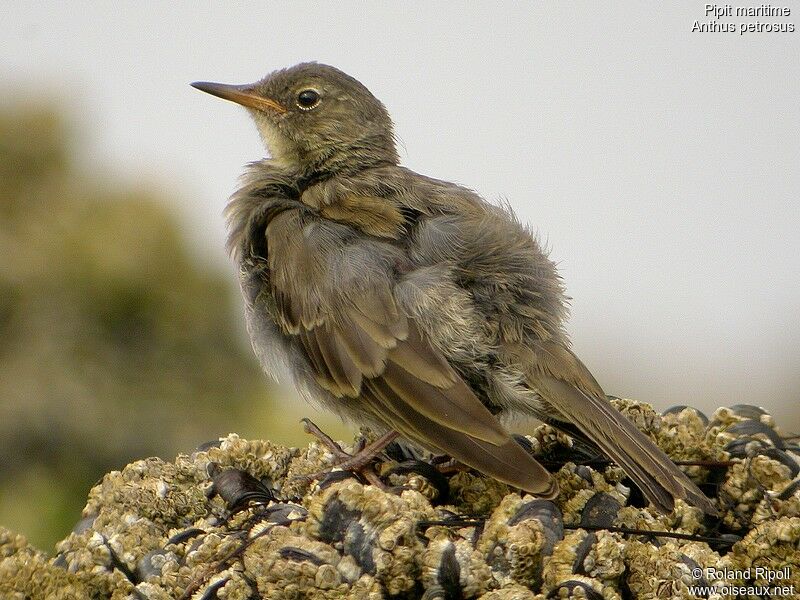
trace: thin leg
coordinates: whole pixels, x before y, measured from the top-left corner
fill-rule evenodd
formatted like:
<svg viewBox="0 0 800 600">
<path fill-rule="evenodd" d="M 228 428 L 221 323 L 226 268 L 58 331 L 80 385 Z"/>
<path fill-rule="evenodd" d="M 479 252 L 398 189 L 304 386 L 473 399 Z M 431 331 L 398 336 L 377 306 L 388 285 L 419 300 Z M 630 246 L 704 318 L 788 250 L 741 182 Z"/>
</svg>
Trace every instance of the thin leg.
<svg viewBox="0 0 800 600">
<path fill-rule="evenodd" d="M 336 466 L 343 470 L 359 470 L 377 456 L 386 446 L 397 438 L 399 434 L 393 430 L 384 434 L 373 442 L 345 461 Z"/>
<path fill-rule="evenodd" d="M 305 432 L 310 434 L 317 438 L 339 459 L 345 461 L 353 457 L 342 450 L 338 443 L 334 441 L 331 437 L 324 433 L 317 425 L 307 418 L 300 419 L 303 424 Z"/>
<path fill-rule="evenodd" d="M 326 434 L 308 418 L 300 420 L 304 425 L 304 430 L 318 439 L 329 449 L 340 462 L 335 467 L 339 469 L 353 472 L 363 477 L 367 482 L 384 490 L 388 489 L 370 464 L 385 447 L 399 436 L 398 432 L 391 431 L 382 435 L 366 447 L 362 438 L 356 445 L 354 454 L 350 455 L 342 449 L 340 445 Z M 319 479 L 325 471 L 314 474 L 303 476 L 304 479 Z"/>
</svg>

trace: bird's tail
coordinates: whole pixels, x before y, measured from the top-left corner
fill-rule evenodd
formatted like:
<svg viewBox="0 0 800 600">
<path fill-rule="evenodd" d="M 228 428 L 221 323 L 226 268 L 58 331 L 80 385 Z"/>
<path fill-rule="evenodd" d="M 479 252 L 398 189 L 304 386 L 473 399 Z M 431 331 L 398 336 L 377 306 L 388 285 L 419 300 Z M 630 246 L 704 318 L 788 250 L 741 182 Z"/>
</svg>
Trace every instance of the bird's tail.
<svg viewBox="0 0 800 600">
<path fill-rule="evenodd" d="M 717 511 L 711 502 L 691 480 L 672 461 L 661 449 L 610 404 L 608 400 L 583 391 L 576 386 L 554 377 L 540 376 L 537 380 L 537 388 L 547 402 L 558 410 L 610 458 L 617 463 L 640 488 L 646 497 L 662 512 L 671 512 L 674 507 L 674 499 L 679 498 L 711 515 L 716 515 Z"/>
<path fill-rule="evenodd" d="M 483 440 L 452 427 L 441 424 L 429 418 L 406 403 L 393 400 L 394 391 L 378 378 L 365 382 L 372 398 L 382 405 L 383 415 L 402 436 L 424 447 L 435 447 L 466 465 L 498 480 L 543 498 L 552 499 L 558 495 L 558 486 L 554 477 L 539 463 L 510 435 L 506 435 L 506 440 L 495 443 Z"/>
</svg>

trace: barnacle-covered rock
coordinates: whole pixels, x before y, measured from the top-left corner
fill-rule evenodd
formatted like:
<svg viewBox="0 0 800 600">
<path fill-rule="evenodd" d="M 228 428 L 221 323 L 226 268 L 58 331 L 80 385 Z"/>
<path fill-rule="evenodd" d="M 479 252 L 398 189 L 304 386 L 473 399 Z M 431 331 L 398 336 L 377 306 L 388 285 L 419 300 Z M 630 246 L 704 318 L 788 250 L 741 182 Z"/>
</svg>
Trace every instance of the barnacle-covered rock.
<svg viewBox="0 0 800 600">
<path fill-rule="evenodd" d="M 665 412 L 662 417 L 661 428 L 656 434 L 656 440 L 659 446 L 674 460 L 695 462 L 726 461 L 729 455 L 720 447 L 709 442 L 706 435 L 709 421 L 703 413 L 691 407 L 674 407 Z M 708 474 L 708 469 L 699 465 L 692 465 L 684 468 L 687 474 L 698 481 L 704 481 Z"/>
<path fill-rule="evenodd" d="M 480 600 L 537 600 L 537 596 L 528 588 L 519 584 L 510 584 L 500 589 L 492 591 L 480 596 Z"/>
<path fill-rule="evenodd" d="M 654 438 L 660 430 L 662 426 L 662 416 L 657 412 L 653 408 L 649 403 L 641 402 L 631 399 L 608 396 L 610 402 L 640 430 Z"/>
<path fill-rule="evenodd" d="M 71 534 L 58 544 L 53 557 L 29 546 L 23 537 L 0 528 L 0 598 L 76 598 L 124 600 L 195 600 L 269 598 L 292 600 L 468 599 L 499 600 L 648 597 L 689 598 L 689 585 L 759 585 L 768 581 L 743 574 L 761 567 L 785 578 L 771 584 L 800 586 L 800 450 L 795 440 L 783 436 L 766 410 L 744 404 L 716 411 L 710 420 L 690 407 L 676 407 L 659 416 L 650 406 L 630 400 L 611 400 L 675 460 L 694 463 L 683 467 L 721 509 L 719 518 L 711 517 L 677 499 L 673 513 L 664 516 L 648 505 L 625 473 L 590 446 L 542 424 L 520 442 L 539 457 L 559 482 L 560 496 L 553 501 L 537 499 L 466 468 L 411 452 L 388 451 L 374 471 L 385 487 L 368 486 L 355 474 L 334 469 L 337 459 L 327 445 L 314 441 L 301 450 L 230 435 L 170 462 L 151 457 L 107 474 L 90 492 L 87 503 Z"/>
<path fill-rule="evenodd" d="M 758 524 L 741 540 L 735 544 L 726 558 L 730 569 L 743 571 L 748 570 L 752 576 L 752 585 L 767 585 L 794 586 L 794 590 L 800 590 L 800 517 L 783 517 Z M 780 580 L 766 581 L 769 576 L 779 578 Z"/>
<path fill-rule="evenodd" d="M 483 533 L 477 543 L 477 547 L 501 584 L 517 582 L 533 587 L 540 586 L 544 559 L 551 554 L 555 545 L 563 536 L 564 530 L 561 512 L 553 502 L 529 497 L 522 498 L 516 494 L 510 494 L 505 497 L 486 523 Z"/>
<path fill-rule="evenodd" d="M 619 600 L 619 595 L 614 592 L 611 588 L 603 587 L 601 583 L 590 578 L 575 575 L 568 579 L 560 581 L 550 590 L 545 597 L 548 600 L 555 599 L 586 600 Z"/>
<path fill-rule="evenodd" d="M 448 532 L 446 528 L 430 528 L 427 535 L 432 537 L 421 557 L 421 582 L 429 598 L 475 597 L 496 586 L 491 569 L 486 563 L 482 554 L 474 546 L 472 541 L 457 534 Z"/>
<path fill-rule="evenodd" d="M 556 589 L 559 583 L 568 580 L 574 575 L 590 577 L 600 581 L 604 587 L 616 587 L 625 569 L 624 555 L 625 541 L 621 534 L 604 531 L 589 531 L 578 529 L 567 534 L 564 539 L 556 544 L 545 571 L 543 588 L 551 591 Z"/>
<path fill-rule="evenodd" d="M 313 537 L 330 544 L 345 555 L 350 556 L 363 571 L 373 576 L 384 585 L 389 594 L 394 595 L 411 591 L 419 577 L 419 567 L 416 558 L 424 549 L 417 530 L 417 522 L 434 517 L 433 509 L 425 497 L 413 490 L 404 491 L 398 496 L 352 480 L 346 480 L 330 486 L 312 498 L 308 505 L 307 533 Z"/>
<path fill-rule="evenodd" d="M 626 580 L 626 585 L 635 598 L 692 598 L 696 596 L 690 593 L 689 586 L 704 584 L 694 576 L 693 567 L 690 562 L 686 561 L 679 545 L 671 541 L 659 545 L 632 539 L 625 547 L 625 563 L 629 574 Z M 713 564 L 707 566 L 717 566 Z"/>
<path fill-rule="evenodd" d="M 495 509 L 510 491 L 509 486 L 496 480 L 482 476 L 474 472 L 463 471 L 454 475 L 450 480 L 450 501 L 462 512 L 473 515 L 486 515 Z"/>
<path fill-rule="evenodd" d="M 776 513 L 773 504 L 790 484 L 791 469 L 777 460 L 761 454 L 756 454 L 730 467 L 728 474 L 718 491 L 724 508 L 723 523 L 728 527 L 735 530 L 748 529 L 751 525 L 775 517 Z"/>
</svg>

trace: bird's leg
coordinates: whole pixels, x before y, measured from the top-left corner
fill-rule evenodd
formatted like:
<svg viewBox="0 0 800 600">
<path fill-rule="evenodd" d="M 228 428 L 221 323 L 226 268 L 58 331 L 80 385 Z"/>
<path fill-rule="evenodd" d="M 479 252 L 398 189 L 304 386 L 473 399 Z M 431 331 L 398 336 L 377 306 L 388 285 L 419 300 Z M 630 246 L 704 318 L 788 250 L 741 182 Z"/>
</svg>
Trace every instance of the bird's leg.
<svg viewBox="0 0 800 600">
<path fill-rule="evenodd" d="M 341 446 L 321 430 L 317 425 L 307 418 L 304 418 L 300 420 L 303 423 L 305 432 L 312 435 L 322 442 L 334 455 L 341 460 L 345 461 L 351 458 L 351 455 L 342 450 Z"/>
<path fill-rule="evenodd" d="M 373 442 L 362 449 L 345 461 L 337 466 L 343 470 L 359 470 L 370 462 L 389 444 L 397 438 L 399 434 L 395 431 L 389 431 L 381 436 Z"/>
<path fill-rule="evenodd" d="M 302 419 L 304 430 L 318 439 L 330 450 L 339 461 L 335 468 L 345 471 L 349 471 L 361 476 L 371 484 L 385 490 L 389 488 L 381 480 L 370 463 L 381 453 L 386 446 L 397 438 L 399 434 L 394 431 L 386 432 L 369 445 L 364 446 L 363 438 L 356 444 L 354 454 L 349 454 L 343 450 L 340 445 L 326 434 L 307 417 Z M 303 476 L 309 479 L 318 479 L 325 475 L 325 471 Z"/>
</svg>

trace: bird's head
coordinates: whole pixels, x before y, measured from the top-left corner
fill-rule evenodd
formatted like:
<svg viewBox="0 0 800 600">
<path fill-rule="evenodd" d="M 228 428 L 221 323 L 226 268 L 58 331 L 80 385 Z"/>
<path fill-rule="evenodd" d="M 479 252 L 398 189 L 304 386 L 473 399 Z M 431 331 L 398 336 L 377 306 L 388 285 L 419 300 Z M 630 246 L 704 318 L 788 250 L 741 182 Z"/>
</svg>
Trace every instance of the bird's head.
<svg viewBox="0 0 800 600">
<path fill-rule="evenodd" d="M 237 103 L 247 108 L 253 117 L 260 134 L 274 160 L 305 174 L 323 174 L 357 170 L 380 164 L 396 164 L 398 160 L 391 120 L 385 107 L 367 88 L 354 78 L 331 66 L 314 63 L 305 63 L 274 72 L 254 84 L 234 85 L 196 81 L 192 86 L 205 92 Z"/>
</svg>

